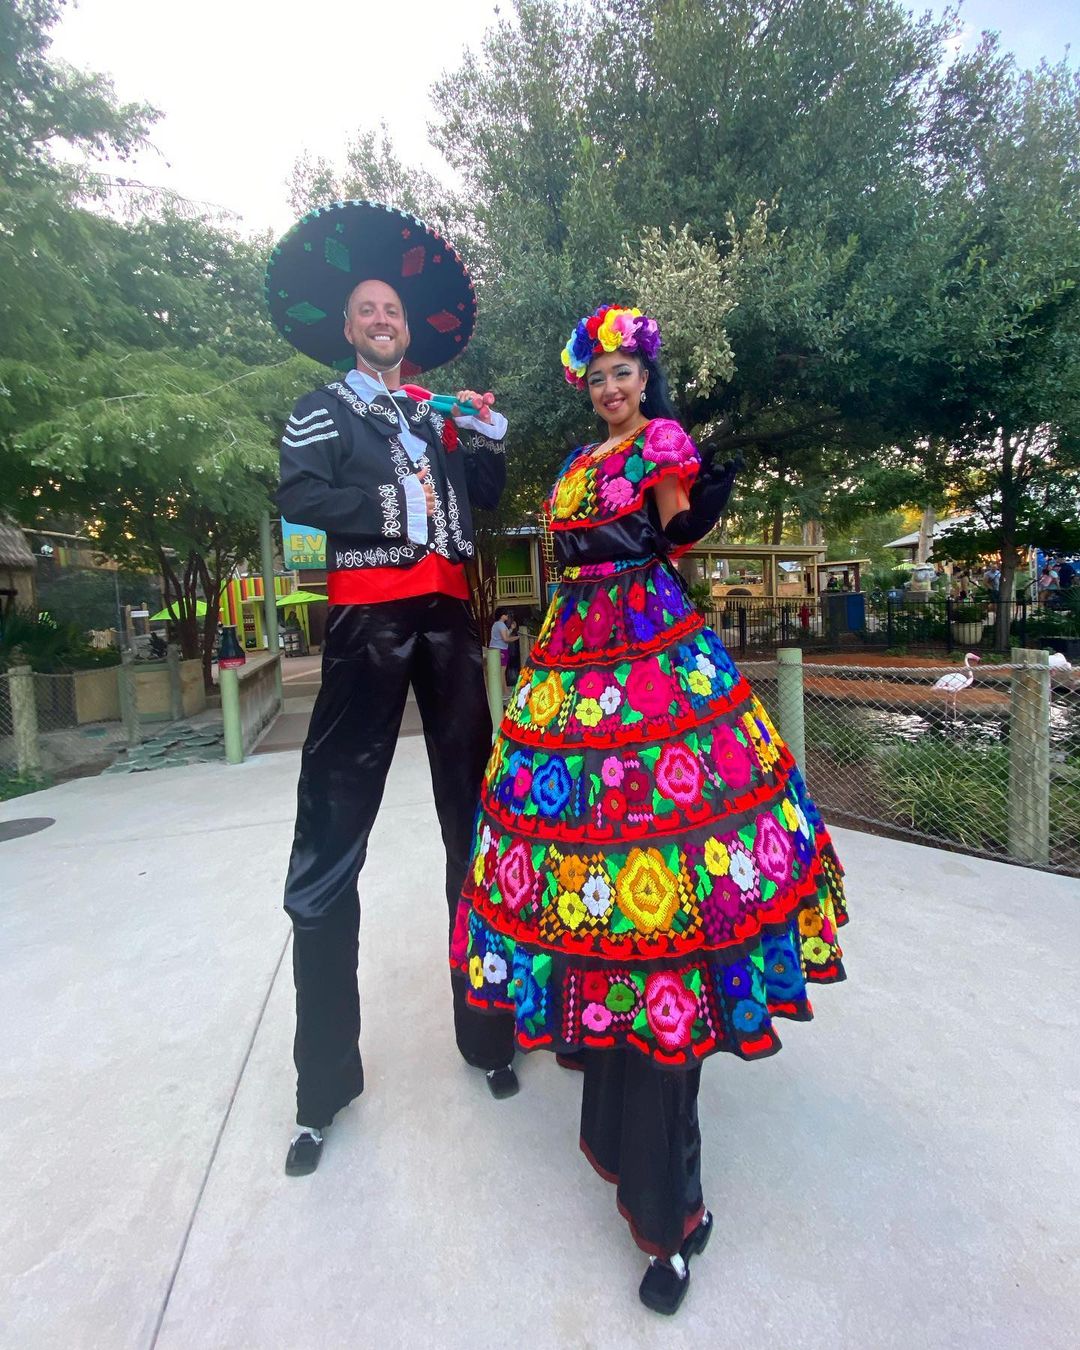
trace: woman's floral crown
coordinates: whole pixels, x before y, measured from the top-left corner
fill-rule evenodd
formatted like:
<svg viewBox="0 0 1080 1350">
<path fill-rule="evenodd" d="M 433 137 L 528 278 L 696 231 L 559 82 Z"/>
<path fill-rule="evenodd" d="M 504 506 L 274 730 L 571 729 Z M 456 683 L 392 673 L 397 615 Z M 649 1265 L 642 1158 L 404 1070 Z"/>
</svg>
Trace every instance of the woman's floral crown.
<svg viewBox="0 0 1080 1350">
<path fill-rule="evenodd" d="M 640 309 L 604 304 L 579 322 L 561 354 L 566 380 L 580 389 L 585 385 L 585 373 L 589 363 L 596 355 L 621 349 L 625 351 L 638 353 L 650 361 L 655 361 L 661 345 L 660 331 L 656 321 L 644 315 Z"/>
</svg>

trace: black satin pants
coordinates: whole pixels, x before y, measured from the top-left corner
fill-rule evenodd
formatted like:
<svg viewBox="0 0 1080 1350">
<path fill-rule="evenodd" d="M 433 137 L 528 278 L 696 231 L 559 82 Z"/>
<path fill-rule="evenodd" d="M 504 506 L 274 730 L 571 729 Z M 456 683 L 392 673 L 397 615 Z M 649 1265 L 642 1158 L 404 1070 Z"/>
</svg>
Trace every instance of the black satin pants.
<svg viewBox="0 0 1080 1350">
<path fill-rule="evenodd" d="M 665 1258 L 678 1251 L 684 1239 L 699 1223 L 704 1209 L 701 1185 L 701 1141 L 697 1107 L 701 1065 L 688 1070 L 666 1070 L 632 1049 L 585 1050 L 581 1118 L 581 1148 L 596 1170 L 617 1187 L 617 1206 L 629 1225 L 636 1244 L 649 1254 Z"/>
<path fill-rule="evenodd" d="M 491 745 L 491 722 L 485 694 L 480 638 L 466 602 L 448 596 L 430 595 L 371 605 L 332 606 L 329 615 L 322 667 L 322 682 L 303 752 L 295 833 L 285 892 L 285 908 L 293 923 L 293 965 L 296 994 L 297 1123 L 321 1128 L 363 1088 L 357 967 L 360 908 L 357 884 L 394 752 L 410 683 L 414 690 L 422 721 L 446 861 L 445 892 L 451 929 L 469 859 L 480 785 Z M 509 1064 L 514 1052 L 512 1016 L 484 1016 L 467 1007 L 463 978 L 452 979 L 455 1032 L 459 1050 L 468 1063 L 485 1070 Z"/>
</svg>

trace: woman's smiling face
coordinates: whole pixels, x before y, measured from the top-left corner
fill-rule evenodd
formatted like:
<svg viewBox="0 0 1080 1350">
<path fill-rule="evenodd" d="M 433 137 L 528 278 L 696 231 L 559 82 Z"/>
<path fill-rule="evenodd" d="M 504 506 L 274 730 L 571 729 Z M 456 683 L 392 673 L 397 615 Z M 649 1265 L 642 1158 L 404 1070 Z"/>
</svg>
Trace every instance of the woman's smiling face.
<svg viewBox="0 0 1080 1350">
<path fill-rule="evenodd" d="M 649 377 L 636 357 L 616 351 L 595 356 L 589 364 L 586 374 L 586 382 L 593 406 L 599 416 L 611 426 L 620 426 L 639 415 L 642 394 Z"/>
</svg>

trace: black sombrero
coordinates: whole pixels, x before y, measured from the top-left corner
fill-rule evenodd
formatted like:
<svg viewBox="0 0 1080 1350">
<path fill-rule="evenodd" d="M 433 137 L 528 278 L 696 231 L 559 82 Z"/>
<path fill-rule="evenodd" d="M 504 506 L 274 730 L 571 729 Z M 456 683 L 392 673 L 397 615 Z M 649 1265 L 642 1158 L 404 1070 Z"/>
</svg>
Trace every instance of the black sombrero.
<svg viewBox="0 0 1080 1350">
<path fill-rule="evenodd" d="M 401 372 L 408 378 L 448 362 L 464 350 L 472 334 L 476 316 L 476 297 L 467 270 L 455 249 L 433 229 L 410 214 L 369 201 L 353 200 L 332 203 L 309 212 L 275 245 L 266 268 L 265 291 L 272 322 L 290 344 L 309 357 L 343 371 L 355 366 L 355 354 L 342 333 L 346 298 L 357 283 L 376 278 L 397 290 L 407 310 L 411 339 Z"/>
</svg>

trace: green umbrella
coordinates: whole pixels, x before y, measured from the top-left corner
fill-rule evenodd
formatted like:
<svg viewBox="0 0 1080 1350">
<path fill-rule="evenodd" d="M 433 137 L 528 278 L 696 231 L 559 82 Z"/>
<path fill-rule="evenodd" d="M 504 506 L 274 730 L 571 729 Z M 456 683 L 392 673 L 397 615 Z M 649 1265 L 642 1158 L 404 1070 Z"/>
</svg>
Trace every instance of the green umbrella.
<svg viewBox="0 0 1080 1350">
<path fill-rule="evenodd" d="M 176 605 L 172 605 L 151 616 L 149 622 L 170 621 L 176 621 L 179 617 Z M 195 612 L 197 618 L 205 617 L 207 608 L 205 600 L 196 599 Z"/>
<path fill-rule="evenodd" d="M 276 596 L 276 604 L 279 608 L 294 605 L 304 605 L 327 600 L 327 595 L 303 590 L 298 590 L 293 592 Z"/>
</svg>

